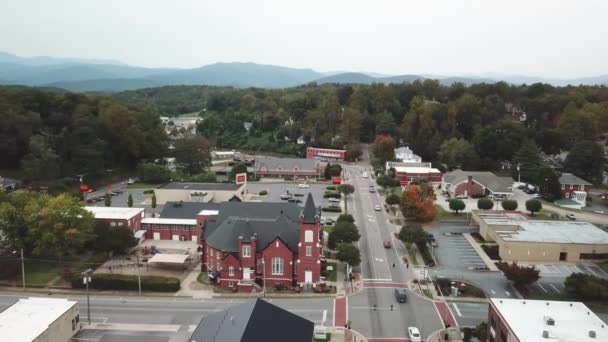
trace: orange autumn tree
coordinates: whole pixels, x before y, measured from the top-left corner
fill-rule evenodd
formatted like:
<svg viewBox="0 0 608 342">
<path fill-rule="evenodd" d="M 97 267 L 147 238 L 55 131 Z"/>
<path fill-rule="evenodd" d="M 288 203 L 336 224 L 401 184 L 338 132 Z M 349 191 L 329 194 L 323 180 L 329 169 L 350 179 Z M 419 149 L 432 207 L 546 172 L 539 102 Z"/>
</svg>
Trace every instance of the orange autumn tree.
<svg viewBox="0 0 608 342">
<path fill-rule="evenodd" d="M 396 144 L 394 138 L 390 136 L 386 135 L 377 135 L 373 145 L 373 151 L 375 158 L 379 160 L 383 164 L 394 159 L 395 158 L 394 151 Z"/>
<path fill-rule="evenodd" d="M 424 222 L 432 221 L 435 217 L 437 213 L 434 203 L 435 199 L 433 188 L 427 184 L 423 184 L 419 185 L 409 185 L 405 190 L 402 195 L 400 206 L 402 212 L 405 218 L 417 221 Z"/>
</svg>

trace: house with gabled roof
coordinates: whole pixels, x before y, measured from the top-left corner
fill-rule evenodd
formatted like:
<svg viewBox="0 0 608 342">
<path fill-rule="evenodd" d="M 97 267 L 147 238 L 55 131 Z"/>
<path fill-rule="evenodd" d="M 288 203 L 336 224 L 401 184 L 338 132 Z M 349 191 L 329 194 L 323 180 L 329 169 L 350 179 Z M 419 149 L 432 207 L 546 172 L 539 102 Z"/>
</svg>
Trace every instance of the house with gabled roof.
<svg viewBox="0 0 608 342">
<path fill-rule="evenodd" d="M 316 178 L 320 177 L 323 170 L 322 169 L 319 161 L 315 159 L 295 158 L 258 157 L 255 159 L 254 170 L 256 176 L 263 177 L 288 178 Z"/>
<path fill-rule="evenodd" d="M 490 172 L 482 171 L 465 171 L 458 169 L 442 175 L 442 190 L 451 196 L 486 196 L 494 198 L 506 198 L 512 196 L 512 186 L 513 180 L 509 177 L 500 177 Z"/>
</svg>

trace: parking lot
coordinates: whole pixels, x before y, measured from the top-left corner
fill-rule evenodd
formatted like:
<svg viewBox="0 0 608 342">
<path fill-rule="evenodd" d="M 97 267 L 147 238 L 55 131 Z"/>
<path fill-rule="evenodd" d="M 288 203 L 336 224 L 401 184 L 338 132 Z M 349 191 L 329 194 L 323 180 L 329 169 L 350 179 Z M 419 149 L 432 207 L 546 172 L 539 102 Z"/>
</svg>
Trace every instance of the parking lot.
<svg viewBox="0 0 608 342">
<path fill-rule="evenodd" d="M 598 266 L 594 265 L 582 265 L 560 264 L 539 264 L 535 265 L 540 271 L 541 277 L 560 277 L 564 278 L 567 277 L 573 273 L 581 273 L 594 276 L 608 279 L 608 273 L 603 270 Z"/>
<path fill-rule="evenodd" d="M 475 227 L 468 226 L 463 223 L 455 224 L 441 223 L 438 227 L 428 231 L 433 233 L 436 241 L 439 247 L 434 248 L 433 252 L 440 266 L 452 269 L 470 269 L 476 267 L 484 267 L 486 266 L 477 253 L 461 233 L 469 233 L 475 231 Z"/>
</svg>

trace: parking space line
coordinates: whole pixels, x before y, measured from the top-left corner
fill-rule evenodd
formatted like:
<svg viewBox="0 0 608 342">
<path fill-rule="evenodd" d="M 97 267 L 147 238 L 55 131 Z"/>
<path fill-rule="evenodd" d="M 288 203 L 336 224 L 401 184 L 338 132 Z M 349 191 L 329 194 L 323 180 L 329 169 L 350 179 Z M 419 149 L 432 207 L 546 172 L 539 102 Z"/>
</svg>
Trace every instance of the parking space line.
<svg viewBox="0 0 608 342">
<path fill-rule="evenodd" d="M 546 293 L 548 293 L 548 291 L 539 283 L 536 284 Z"/>
<path fill-rule="evenodd" d="M 595 276 L 597 276 L 597 275 L 592 269 L 585 265 L 584 267 Z"/>
<path fill-rule="evenodd" d="M 561 291 L 560 291 L 552 284 L 549 285 L 558 293 L 561 293 Z"/>
</svg>

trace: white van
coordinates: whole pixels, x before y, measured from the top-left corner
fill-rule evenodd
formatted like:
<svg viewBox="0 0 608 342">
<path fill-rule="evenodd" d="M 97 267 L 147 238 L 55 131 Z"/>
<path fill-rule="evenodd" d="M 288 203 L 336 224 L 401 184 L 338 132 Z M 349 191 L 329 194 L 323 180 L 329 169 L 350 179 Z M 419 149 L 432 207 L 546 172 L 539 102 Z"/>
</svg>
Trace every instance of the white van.
<svg viewBox="0 0 608 342">
<path fill-rule="evenodd" d="M 368 173 L 367 172 L 363 172 L 362 174 L 362 178 L 368 178 Z"/>
</svg>

